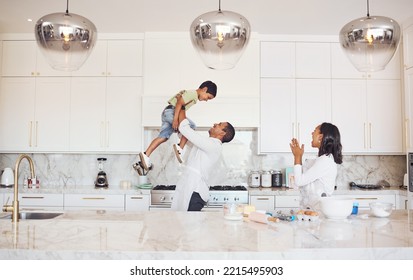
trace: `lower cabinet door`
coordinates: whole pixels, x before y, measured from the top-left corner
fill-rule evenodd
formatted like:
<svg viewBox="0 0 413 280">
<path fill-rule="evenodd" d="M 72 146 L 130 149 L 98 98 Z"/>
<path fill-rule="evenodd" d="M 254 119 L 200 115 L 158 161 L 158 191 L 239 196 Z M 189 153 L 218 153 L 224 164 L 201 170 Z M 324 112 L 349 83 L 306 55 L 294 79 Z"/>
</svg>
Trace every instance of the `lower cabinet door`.
<svg viewBox="0 0 413 280">
<path fill-rule="evenodd" d="M 149 211 L 150 197 L 149 195 L 126 195 L 125 200 L 125 211 Z"/>
</svg>

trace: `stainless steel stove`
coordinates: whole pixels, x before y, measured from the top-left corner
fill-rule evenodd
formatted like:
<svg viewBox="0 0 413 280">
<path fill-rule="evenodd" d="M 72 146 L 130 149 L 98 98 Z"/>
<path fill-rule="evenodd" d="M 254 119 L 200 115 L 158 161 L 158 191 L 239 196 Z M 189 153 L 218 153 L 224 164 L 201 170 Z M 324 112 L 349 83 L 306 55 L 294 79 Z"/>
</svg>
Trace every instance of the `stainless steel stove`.
<svg viewBox="0 0 413 280">
<path fill-rule="evenodd" d="M 214 209 L 218 209 L 222 208 L 224 204 L 231 203 L 248 204 L 248 191 L 246 187 L 241 185 L 237 185 L 233 186 L 229 185 L 216 185 L 214 186 L 210 186 L 209 197 L 207 204 L 204 208 L 206 211 L 209 208 Z M 151 191 L 151 201 L 150 210 L 166 210 L 170 208 L 175 190 L 176 185 L 156 185 Z"/>
</svg>

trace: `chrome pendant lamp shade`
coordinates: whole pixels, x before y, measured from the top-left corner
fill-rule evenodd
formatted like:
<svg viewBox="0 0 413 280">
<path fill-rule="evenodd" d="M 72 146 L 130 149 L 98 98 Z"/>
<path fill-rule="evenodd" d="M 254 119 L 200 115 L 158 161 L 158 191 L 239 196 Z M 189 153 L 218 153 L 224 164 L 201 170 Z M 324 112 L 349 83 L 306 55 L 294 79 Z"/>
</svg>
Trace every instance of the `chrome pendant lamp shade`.
<svg viewBox="0 0 413 280">
<path fill-rule="evenodd" d="M 74 71 L 79 69 L 87 59 L 92 51 L 97 39 L 97 30 L 94 24 L 89 20 L 77 14 L 69 13 L 67 8 L 66 13 L 54 13 L 46 15 L 40 18 L 35 25 L 35 35 L 37 43 L 41 51 L 53 69 L 66 71 Z"/>
<path fill-rule="evenodd" d="M 341 30 L 339 36 L 340 43 L 348 58 L 358 71 L 365 72 L 371 72 L 383 70 L 395 54 L 400 40 L 400 26 L 396 21 L 390 18 L 381 16 L 370 16 L 368 11 L 366 17 L 356 19 L 346 24 Z M 369 8 L 369 2 L 367 1 L 367 11 Z"/>
<path fill-rule="evenodd" d="M 205 65 L 211 69 L 224 70 L 233 68 L 238 62 L 248 43 L 250 35 L 250 25 L 247 19 L 237 13 L 229 11 L 221 11 L 220 2 L 219 3 L 219 10 L 206 13 L 201 15 L 194 20 L 190 27 L 190 33 L 191 41 L 194 47 L 198 52 Z"/>
</svg>

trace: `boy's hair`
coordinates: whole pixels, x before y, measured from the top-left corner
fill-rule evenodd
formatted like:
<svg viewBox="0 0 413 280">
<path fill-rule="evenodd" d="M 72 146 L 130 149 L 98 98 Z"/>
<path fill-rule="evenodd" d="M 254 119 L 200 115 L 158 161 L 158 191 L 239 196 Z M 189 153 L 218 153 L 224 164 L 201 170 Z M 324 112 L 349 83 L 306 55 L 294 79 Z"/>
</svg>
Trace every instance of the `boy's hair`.
<svg viewBox="0 0 413 280">
<path fill-rule="evenodd" d="M 207 93 L 208 93 L 214 96 L 215 97 L 216 97 L 217 91 L 217 86 L 214 82 L 210 81 L 206 81 L 202 83 L 199 87 L 201 89 L 205 87 L 207 87 Z"/>
</svg>

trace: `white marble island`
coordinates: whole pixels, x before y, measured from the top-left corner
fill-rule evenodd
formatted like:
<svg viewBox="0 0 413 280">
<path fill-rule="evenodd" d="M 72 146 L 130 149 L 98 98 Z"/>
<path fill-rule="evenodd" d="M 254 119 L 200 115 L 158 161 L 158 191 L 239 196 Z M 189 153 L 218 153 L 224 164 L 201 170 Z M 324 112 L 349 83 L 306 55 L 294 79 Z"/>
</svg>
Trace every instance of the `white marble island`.
<svg viewBox="0 0 413 280">
<path fill-rule="evenodd" d="M 395 210 L 389 218 L 376 218 L 359 215 L 343 221 L 334 221 L 321 219 L 317 222 L 280 222 L 267 225 L 248 221 L 226 221 L 221 212 L 143 212 L 139 213 L 121 212 L 103 212 L 89 211 L 67 212 L 53 219 L 43 220 L 21 220 L 17 224 L 5 219 L 0 219 L 0 259 L 168 259 L 288 259 L 413 259 L 413 213 L 405 210 Z M 1 212 L 0 217 L 6 214 Z"/>
</svg>

